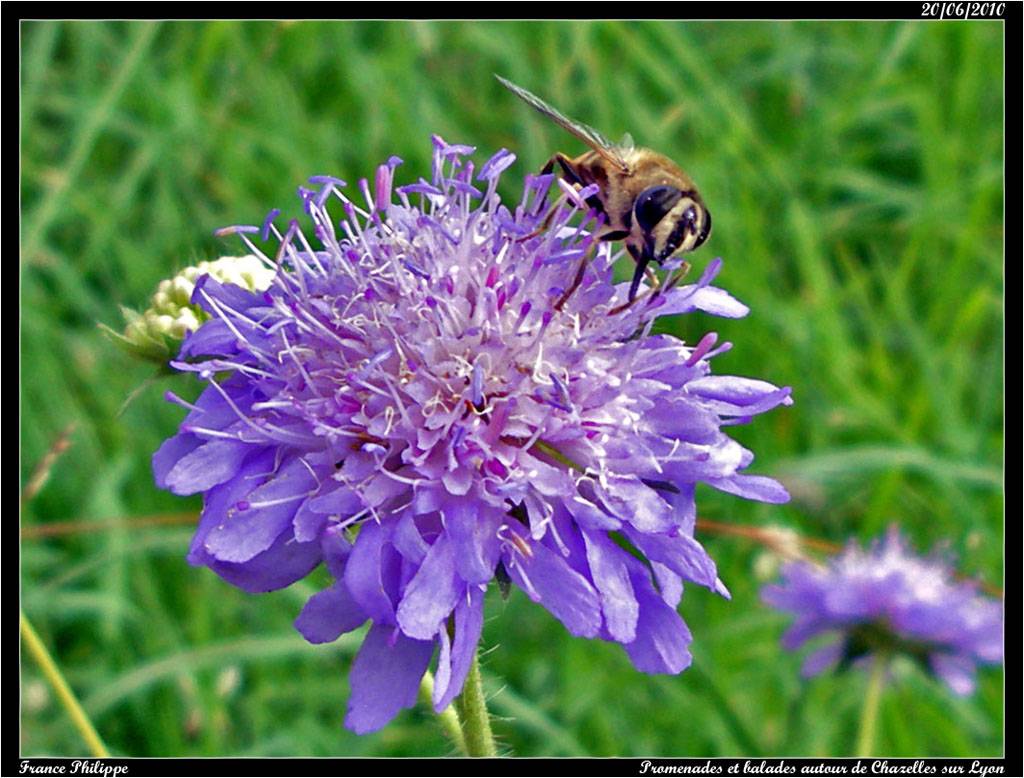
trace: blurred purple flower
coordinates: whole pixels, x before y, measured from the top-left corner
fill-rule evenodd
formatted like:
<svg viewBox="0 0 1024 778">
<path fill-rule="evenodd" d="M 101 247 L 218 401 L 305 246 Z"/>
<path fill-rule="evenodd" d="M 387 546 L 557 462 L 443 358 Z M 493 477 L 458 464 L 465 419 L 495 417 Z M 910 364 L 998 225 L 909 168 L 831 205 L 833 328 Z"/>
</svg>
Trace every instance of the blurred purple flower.
<svg viewBox="0 0 1024 778">
<path fill-rule="evenodd" d="M 914 555 L 894 526 L 880 543 L 876 541 L 866 552 L 854 543 L 822 567 L 801 560 L 783 567 L 783 584 L 763 587 L 762 599 L 771 606 L 797 614 L 796 620 L 782 638 L 783 646 L 793 651 L 818 634 L 831 634 L 836 638 L 809 654 L 802 669 L 805 676 L 815 675 L 837 664 L 844 666 L 878 652 L 907 654 L 940 678 L 957 694 L 966 695 L 974 691 L 976 664 L 999 664 L 1003 658 L 1003 619 L 1001 603 L 980 594 L 973 583 L 954 580 L 952 568 L 939 557 L 923 558 Z"/>
<path fill-rule="evenodd" d="M 188 560 L 253 593 L 288 586 L 324 561 L 335 582 L 309 600 L 295 624 L 308 641 L 319 643 L 373 622 L 352 667 L 347 726 L 360 733 L 376 730 L 416 699 L 418 684 L 437 650 L 433 704 L 439 712 L 460 692 L 480 637 L 487 583 L 515 584 L 577 635 L 621 642 L 637 669 L 653 673 L 678 673 L 690 664 L 690 633 L 676 610 L 686 580 L 728 596 L 708 555 L 694 537 L 696 483 L 767 503 L 789 499 L 783 487 L 767 477 L 741 474 L 754 456 L 721 431 L 790 400 L 788 390 L 749 378 L 710 375 L 709 359 L 730 347 L 709 334 L 694 345 L 650 330 L 655 316 L 699 310 L 730 318 L 746 315 L 747 308 L 711 283 L 721 264 L 715 260 L 697 283 L 643 295 L 624 310 L 628 285 L 613 283 L 611 246 L 596 243 L 594 214 L 571 226 L 588 193 L 565 192 L 570 202 L 544 227 L 551 176 L 528 177 L 521 202 L 509 211 L 496 192 L 499 176 L 515 157 L 501 150 L 473 177 L 472 149 L 434 139 L 433 179 L 392 189 L 396 157 L 359 185 L 365 205 L 350 201 L 337 178 L 317 177 L 299 194 L 315 227 L 316 250 L 293 221 L 282 236 L 269 218 L 261 228 L 234 228 L 253 253 L 262 256 L 248 235 L 274 233 L 280 245 L 268 265 L 280 268 L 273 286 L 259 294 L 202 277 L 192 298 L 213 317 L 184 341 L 175 369 L 193 372 L 209 383 L 175 435 L 153 457 L 157 483 L 177 494 L 205 493 L 204 509 Z M 326 213 L 328 200 L 340 201 L 346 217 L 337 224 Z"/>
</svg>

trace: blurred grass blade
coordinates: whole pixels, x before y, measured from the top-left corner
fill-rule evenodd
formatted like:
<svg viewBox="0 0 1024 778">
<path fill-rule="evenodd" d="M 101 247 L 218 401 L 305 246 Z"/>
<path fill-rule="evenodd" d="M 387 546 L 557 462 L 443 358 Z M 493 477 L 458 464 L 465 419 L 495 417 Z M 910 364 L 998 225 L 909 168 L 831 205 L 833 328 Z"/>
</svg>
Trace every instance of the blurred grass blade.
<svg viewBox="0 0 1024 778">
<path fill-rule="evenodd" d="M 68 191 L 74 186 L 93 147 L 101 130 L 160 26 L 158 22 L 138 23 L 136 35 L 119 67 L 103 95 L 78 127 L 76 136 L 72 139 L 71 150 L 67 158 L 61 165 L 61 176 L 53 187 L 44 197 L 37 209 L 27 216 L 22 251 L 23 261 L 31 263 L 51 223 L 58 212 Z"/>
<path fill-rule="evenodd" d="M 20 629 L 22 637 L 29 652 L 38 664 L 76 728 L 88 746 L 93 756 L 100 758 L 109 758 L 110 754 L 88 716 L 85 712 L 37 633 L 23 612 L 20 612 Z"/>
<path fill-rule="evenodd" d="M 488 700 L 495 711 L 514 720 L 517 725 L 534 732 L 543 738 L 550 752 L 542 755 L 586 756 L 588 751 L 570 730 L 553 720 L 534 703 L 521 697 L 507 686 L 500 686 L 496 681 L 485 679 L 484 685 Z"/>
<path fill-rule="evenodd" d="M 324 652 L 323 648 L 309 644 L 296 633 L 279 637 L 249 638 L 207 645 L 200 648 L 175 653 L 169 656 L 139 664 L 130 671 L 112 679 L 85 699 L 84 705 L 95 716 L 99 716 L 129 698 L 147 691 L 155 685 L 173 678 L 182 673 L 193 673 L 201 669 L 218 666 L 224 663 L 239 663 L 278 660 Z M 354 632 L 343 636 L 329 648 L 336 653 L 353 653 L 363 636 L 363 632 Z"/>
<path fill-rule="evenodd" d="M 712 706 L 716 710 L 741 749 L 743 754 L 749 756 L 760 756 L 765 752 L 744 724 L 724 694 L 720 690 L 712 677 L 694 663 L 686 671 L 696 680 L 706 693 Z"/>
<path fill-rule="evenodd" d="M 775 473 L 784 477 L 790 475 L 811 480 L 828 481 L 875 471 L 886 471 L 899 468 L 918 473 L 938 481 L 957 481 L 978 486 L 1000 489 L 1003 483 L 1002 473 L 999 469 L 971 463 L 946 460 L 918 447 L 873 445 L 861 445 L 839 450 L 826 451 L 794 459 L 783 460 L 777 463 Z"/>
</svg>

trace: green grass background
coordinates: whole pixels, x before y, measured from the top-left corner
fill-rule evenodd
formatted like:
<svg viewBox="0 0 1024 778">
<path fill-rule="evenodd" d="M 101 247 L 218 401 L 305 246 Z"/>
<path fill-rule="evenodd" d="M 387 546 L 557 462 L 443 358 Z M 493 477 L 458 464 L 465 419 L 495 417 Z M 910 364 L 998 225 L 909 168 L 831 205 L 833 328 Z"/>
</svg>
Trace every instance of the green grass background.
<svg viewBox="0 0 1024 778">
<path fill-rule="evenodd" d="M 55 465 L 46 488 L 22 511 L 23 527 L 70 520 L 104 524 L 72 535 L 22 540 L 21 601 L 113 752 L 126 755 L 443 755 L 451 752 L 433 718 L 418 707 L 372 736 L 357 737 L 341 727 L 354 639 L 311 648 L 290 622 L 322 576 L 270 595 L 249 596 L 184 561 L 189 526 L 132 527 L 141 518 L 199 508 L 154 488 L 148 458 L 181 418 L 181 410 L 161 400 L 165 388 L 192 397 L 197 388 L 186 375 L 146 387 L 119 417 L 121 404 L 151 373 L 106 342 L 95 323 L 120 326 L 118 304 L 142 306 L 159 280 L 194 261 L 237 252 L 240 244 L 211 235 L 224 224 L 258 223 L 273 205 L 299 216 L 295 190 L 310 174 L 334 174 L 354 182 L 393 153 L 405 158 L 404 181 L 429 174 L 430 134 L 477 145 L 482 159 L 504 145 L 520 155 L 502 191 L 515 198 L 517 177 L 538 169 L 552 150 L 582 151 L 578 143 L 519 103 L 490 74 L 499 72 L 615 138 L 625 133 L 677 159 L 697 181 L 714 215 L 714 236 L 693 258 L 698 270 L 715 255 L 726 259 L 719 282 L 753 308 L 745 320 L 725 321 L 692 315 L 673 325 L 689 340 L 712 328 L 736 346 L 715 368 L 793 386 L 795 403 L 734 432 L 759 455 L 754 470 L 782 478 L 795 497 L 787 507 L 757 505 L 706 489 L 697 497 L 703 517 L 753 526 L 783 525 L 826 540 L 869 539 L 898 522 L 921 549 L 948 545 L 964 573 L 1003 586 L 1002 27 L 998 22 L 858 23 L 69 23 L 41 22 L 22 24 L 21 472 L 24 480 L 66 424 L 76 422 L 72 448 Z M 575 639 L 518 591 L 506 602 L 489 594 L 484 667 L 501 744 L 516 755 L 849 755 L 867 680 L 861 672 L 800 680 L 799 659 L 777 644 L 787 618 L 759 604 L 761 549 L 750 541 L 701 533 L 735 598 L 729 603 L 693 586 L 680 606 L 694 634 L 692 669 L 676 677 L 642 676 L 615 644 Z M 877 752 L 892 756 L 1001 754 L 1003 679 L 1001 669 L 983 669 L 977 694 L 961 700 L 914 668 L 900 667 L 882 702 Z M 85 753 L 85 747 L 23 653 L 21 750 L 26 755 Z"/>
</svg>

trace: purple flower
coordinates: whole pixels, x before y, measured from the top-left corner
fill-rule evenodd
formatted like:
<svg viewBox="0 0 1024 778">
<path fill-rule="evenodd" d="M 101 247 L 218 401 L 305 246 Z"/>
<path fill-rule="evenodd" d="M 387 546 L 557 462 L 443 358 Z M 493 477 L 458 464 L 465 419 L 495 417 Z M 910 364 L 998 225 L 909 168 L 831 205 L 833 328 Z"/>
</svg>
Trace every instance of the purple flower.
<svg viewBox="0 0 1024 778">
<path fill-rule="evenodd" d="M 763 587 L 762 598 L 767 603 L 798 616 L 781 641 L 787 649 L 794 650 L 813 637 L 827 632 L 837 638 L 812 652 L 804 662 L 803 675 L 812 676 L 838 663 L 842 667 L 876 652 L 905 653 L 946 682 L 955 693 L 963 696 L 974 691 L 976 664 L 999 664 L 1003 658 L 1003 620 L 1001 603 L 979 594 L 974 583 L 954 581 L 952 568 L 939 557 L 923 558 L 913 555 L 894 526 L 882 542 L 875 542 L 866 552 L 853 543 L 823 568 L 801 560 L 783 567 L 783 584 Z"/>
<path fill-rule="evenodd" d="M 282 235 L 269 219 L 261 228 L 279 241 L 270 265 L 279 268 L 274 285 L 258 294 L 202 277 L 192 298 L 212 317 L 184 341 L 175 369 L 197 373 L 208 384 L 173 437 L 153 456 L 157 484 L 177 494 L 205 493 L 204 509 L 188 558 L 251 592 L 287 587 L 324 561 L 335 582 L 309 600 L 295 624 L 310 642 L 328 642 L 370 620 L 372 624 L 352 667 L 347 726 L 360 733 L 378 729 L 416 698 L 418 684 L 436 651 L 434 705 L 439 712 L 460 692 L 480 637 L 485 589 L 492 580 L 515 585 L 554 614 L 573 635 L 617 641 L 645 673 L 678 673 L 690 664 L 690 633 L 676 610 L 686 580 L 728 596 L 713 562 L 693 536 L 697 482 L 752 499 L 783 503 L 787 491 L 772 479 L 742 473 L 754 456 L 721 430 L 790 400 L 789 391 L 755 379 L 711 375 L 709 360 L 729 348 L 710 333 L 694 345 L 650 332 L 655 316 L 699 310 L 730 317 L 745 316 L 746 307 L 710 283 L 722 264 L 715 260 L 697 283 L 644 293 L 626 308 L 628 284 L 613 283 L 611 246 L 597 242 L 595 213 L 569 224 L 585 201 L 574 195 L 545 226 L 552 176 L 528 177 L 521 201 L 509 210 L 496 193 L 499 176 L 514 158 L 504 150 L 484 164 L 475 180 L 470 148 L 435 140 L 432 179 L 392 189 L 397 157 L 379 168 L 373 182 L 360 181 L 361 202 L 350 200 L 337 179 L 321 176 L 299 191 L 316 236 L 308 240 L 294 221 Z M 249 229 L 237 229 L 242 240 L 259 257 Z M 328 203 L 340 204 L 341 222 L 328 215 Z"/>
</svg>

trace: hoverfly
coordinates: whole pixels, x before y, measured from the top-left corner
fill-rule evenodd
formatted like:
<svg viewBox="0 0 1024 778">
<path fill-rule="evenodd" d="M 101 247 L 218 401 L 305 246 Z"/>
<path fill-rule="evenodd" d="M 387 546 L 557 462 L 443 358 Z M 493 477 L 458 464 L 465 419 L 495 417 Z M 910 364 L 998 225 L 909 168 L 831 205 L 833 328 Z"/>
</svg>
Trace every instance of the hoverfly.
<svg viewBox="0 0 1024 778">
<path fill-rule="evenodd" d="M 566 182 L 583 187 L 594 184 L 600 188 L 596 194 L 587 199 L 588 205 L 604 214 L 606 219 L 599 239 L 606 241 L 623 240 L 636 265 L 628 296 L 629 302 L 635 298 L 641 280 L 650 262 L 661 263 L 677 253 L 692 251 L 704 243 L 711 231 L 711 216 L 691 178 L 670 159 L 649 149 L 634 147 L 629 136 L 620 144 L 613 144 L 595 129 L 570 119 L 530 92 L 496 75 L 503 85 L 531 106 L 588 145 L 590 149 L 574 159 L 557 151 L 542 169 L 543 174 L 551 173 L 557 163 Z"/>
</svg>

